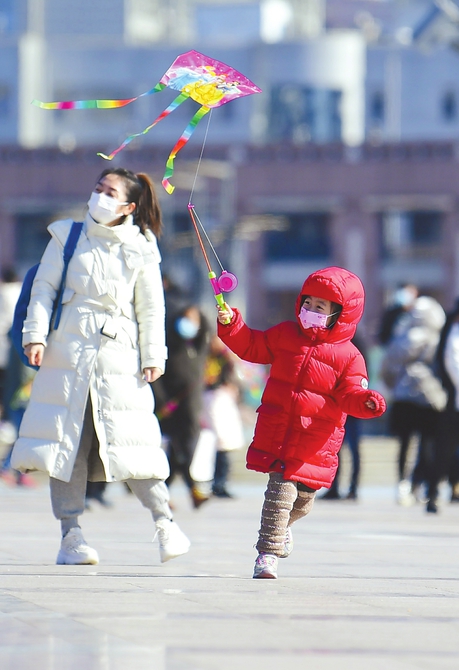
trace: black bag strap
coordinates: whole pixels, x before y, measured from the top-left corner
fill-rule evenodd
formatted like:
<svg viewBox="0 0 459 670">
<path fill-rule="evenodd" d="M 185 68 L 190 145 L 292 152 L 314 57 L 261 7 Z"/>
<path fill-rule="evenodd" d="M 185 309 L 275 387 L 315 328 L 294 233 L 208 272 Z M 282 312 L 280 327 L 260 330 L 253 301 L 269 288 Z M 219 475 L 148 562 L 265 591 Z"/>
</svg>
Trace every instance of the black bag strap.
<svg viewBox="0 0 459 670">
<path fill-rule="evenodd" d="M 70 261 L 73 255 L 83 226 L 83 222 L 73 222 L 72 226 L 63 250 L 64 265 L 60 285 L 57 294 L 54 306 L 53 315 L 50 326 L 50 330 L 56 330 L 59 326 L 62 310 L 62 301 L 65 285 L 68 267 Z"/>
</svg>

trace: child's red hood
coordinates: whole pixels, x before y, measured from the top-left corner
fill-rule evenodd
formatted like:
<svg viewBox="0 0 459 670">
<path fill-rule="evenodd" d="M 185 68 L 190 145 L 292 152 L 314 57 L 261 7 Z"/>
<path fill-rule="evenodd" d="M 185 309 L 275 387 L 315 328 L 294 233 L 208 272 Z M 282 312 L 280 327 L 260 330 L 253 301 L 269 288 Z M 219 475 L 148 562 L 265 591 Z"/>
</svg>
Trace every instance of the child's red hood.
<svg viewBox="0 0 459 670">
<path fill-rule="evenodd" d="M 352 339 L 358 323 L 362 316 L 364 308 L 364 288 L 359 278 L 351 272 L 345 269 L 337 267 L 329 267 L 312 273 L 304 283 L 295 305 L 297 321 L 305 335 L 323 342 L 340 342 Z M 304 329 L 298 317 L 303 295 L 308 295 L 332 301 L 341 305 L 342 309 L 337 321 L 331 329 L 310 328 Z"/>
</svg>

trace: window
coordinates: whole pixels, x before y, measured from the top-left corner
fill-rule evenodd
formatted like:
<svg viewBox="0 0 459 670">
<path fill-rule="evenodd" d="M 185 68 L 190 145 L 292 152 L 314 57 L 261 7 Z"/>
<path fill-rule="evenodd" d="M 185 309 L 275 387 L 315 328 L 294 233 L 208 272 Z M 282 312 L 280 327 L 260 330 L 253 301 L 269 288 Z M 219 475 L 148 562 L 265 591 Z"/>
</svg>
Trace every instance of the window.
<svg viewBox="0 0 459 670">
<path fill-rule="evenodd" d="M 392 211 L 380 214 L 381 255 L 382 259 L 417 259 L 427 257 L 435 250 L 439 248 L 442 236 L 442 212 L 428 211 Z"/>
<path fill-rule="evenodd" d="M 317 142 L 325 142 L 340 141 L 342 128 L 341 111 L 341 104 L 342 92 L 337 90 L 311 88 L 295 84 L 286 84 L 273 87 L 271 95 L 270 120 L 270 134 L 276 141 L 285 140 L 300 144 L 310 141 Z"/>
<path fill-rule="evenodd" d="M 7 117 L 10 111 L 10 107 L 11 95 L 10 88 L 6 85 L 0 83 L 0 117 Z"/>
<path fill-rule="evenodd" d="M 16 224 L 15 228 L 16 236 L 16 255 L 19 266 L 31 266 L 39 261 L 50 239 L 50 235 L 46 227 L 57 217 L 52 214 L 35 213 L 29 214 L 18 214 L 16 217 Z"/>
<path fill-rule="evenodd" d="M 324 259 L 330 256 L 331 248 L 329 233 L 329 216 L 324 213 L 285 214 L 289 223 L 288 229 L 280 231 L 270 231 L 265 233 L 265 247 L 266 259 L 270 261 L 299 260 Z"/>
<path fill-rule="evenodd" d="M 456 94 L 452 91 L 447 91 L 443 96 L 441 103 L 441 111 L 442 117 L 444 121 L 449 122 L 454 121 L 457 117 L 457 99 Z"/>
<path fill-rule="evenodd" d="M 382 123 L 384 121 L 385 111 L 385 105 L 384 96 L 381 91 L 377 91 L 372 94 L 369 103 L 369 114 L 371 121 L 378 123 Z"/>
</svg>

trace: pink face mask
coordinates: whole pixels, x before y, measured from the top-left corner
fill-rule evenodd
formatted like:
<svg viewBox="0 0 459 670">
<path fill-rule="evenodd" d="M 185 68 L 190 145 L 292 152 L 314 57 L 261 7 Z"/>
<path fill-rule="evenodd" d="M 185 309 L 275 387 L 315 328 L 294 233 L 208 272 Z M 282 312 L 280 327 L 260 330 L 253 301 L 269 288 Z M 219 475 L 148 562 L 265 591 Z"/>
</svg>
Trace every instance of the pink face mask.
<svg viewBox="0 0 459 670">
<path fill-rule="evenodd" d="M 305 329 L 313 327 L 326 328 L 327 320 L 329 315 L 314 312 L 307 309 L 303 306 L 300 311 L 299 317 L 302 325 Z"/>
</svg>

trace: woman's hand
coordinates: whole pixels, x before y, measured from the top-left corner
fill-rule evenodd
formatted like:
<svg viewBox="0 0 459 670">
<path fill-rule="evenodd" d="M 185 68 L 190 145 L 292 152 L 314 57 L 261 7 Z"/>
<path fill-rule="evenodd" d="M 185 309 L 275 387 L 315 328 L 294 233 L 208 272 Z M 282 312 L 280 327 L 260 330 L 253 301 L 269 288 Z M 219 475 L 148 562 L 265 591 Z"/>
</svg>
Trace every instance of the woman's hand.
<svg viewBox="0 0 459 670">
<path fill-rule="evenodd" d="M 45 348 L 43 344 L 37 343 L 31 343 L 24 348 L 24 355 L 29 359 L 29 364 L 33 366 L 40 367 L 42 363 Z"/>
<path fill-rule="evenodd" d="M 372 400 L 370 399 L 365 402 L 365 406 L 371 410 L 375 410 L 376 408 L 376 403 Z"/>
<path fill-rule="evenodd" d="M 232 310 L 225 301 L 223 308 L 219 305 L 216 306 L 218 311 L 217 318 L 222 325 L 226 325 L 230 323 L 232 319 L 234 314 Z"/>
<path fill-rule="evenodd" d="M 143 373 L 145 381 L 149 383 L 156 381 L 159 377 L 163 375 L 163 371 L 160 368 L 154 367 L 143 368 Z"/>
</svg>

